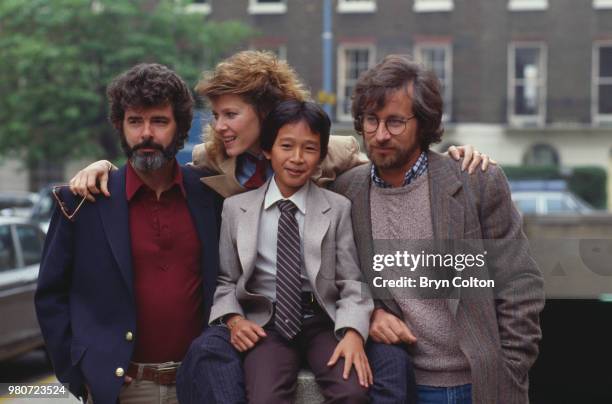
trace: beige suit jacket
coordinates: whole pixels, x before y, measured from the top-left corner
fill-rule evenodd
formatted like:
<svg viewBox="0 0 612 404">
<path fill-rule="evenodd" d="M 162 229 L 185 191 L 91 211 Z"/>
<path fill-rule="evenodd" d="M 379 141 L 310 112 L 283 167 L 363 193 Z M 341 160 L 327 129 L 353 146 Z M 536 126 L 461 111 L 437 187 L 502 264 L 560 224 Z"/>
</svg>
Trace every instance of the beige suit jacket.
<svg viewBox="0 0 612 404">
<path fill-rule="evenodd" d="M 201 178 L 201 181 L 224 197 L 227 197 L 247 191 L 238 181 L 235 174 L 236 166 L 236 157 L 229 157 L 222 155 L 211 158 L 207 152 L 207 143 L 201 143 L 194 148 L 192 156 L 193 165 L 200 169 L 218 174 Z M 311 178 L 319 185 L 324 186 L 331 182 L 340 174 L 354 167 L 368 162 L 367 158 L 360 153 L 359 146 L 355 138 L 351 136 L 330 136 L 328 148 L 328 154 Z"/>
<path fill-rule="evenodd" d="M 304 262 L 306 273 L 318 303 L 334 322 L 336 332 L 344 328 L 353 328 L 367 341 L 369 322 L 373 306 L 369 290 L 362 281 L 352 229 L 350 213 L 350 202 L 344 197 L 313 185 L 309 189 L 306 201 L 306 213 L 304 221 Z M 270 320 L 273 312 L 272 302 L 262 295 L 251 293 L 247 287 L 255 269 L 254 265 L 257 254 L 257 230 L 266 191 L 269 181 L 258 189 L 228 198 L 224 202 L 220 240 L 220 271 L 210 318 L 211 323 L 228 314 L 237 313 L 262 326 Z"/>
<path fill-rule="evenodd" d="M 488 298 L 480 296 L 474 298 L 460 294 L 448 300 L 448 306 L 456 320 L 460 340 L 459 344 L 471 367 L 473 404 L 528 404 L 528 372 L 537 357 L 541 331 L 538 317 L 544 305 L 543 280 L 535 262 L 530 256 L 522 228 L 522 220 L 511 200 L 507 179 L 499 167 L 493 165 L 485 172 L 479 171 L 471 176 L 460 170 L 460 163 L 434 152 L 429 152 L 428 177 L 434 240 L 496 240 L 500 252 L 488 266 L 489 276 L 503 286 Z M 353 224 L 364 279 L 370 286 L 375 273 L 372 269 L 373 246 L 370 204 L 370 164 L 351 170 L 338 178 L 332 188 L 351 199 Z M 375 304 L 402 318 L 402 313 L 389 291 L 377 290 Z"/>
</svg>

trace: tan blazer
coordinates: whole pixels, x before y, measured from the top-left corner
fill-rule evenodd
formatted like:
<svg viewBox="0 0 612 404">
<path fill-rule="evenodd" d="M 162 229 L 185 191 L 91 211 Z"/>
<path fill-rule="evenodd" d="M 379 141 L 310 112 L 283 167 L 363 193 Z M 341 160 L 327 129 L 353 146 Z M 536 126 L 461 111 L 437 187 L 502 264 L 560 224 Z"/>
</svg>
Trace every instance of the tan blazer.
<svg viewBox="0 0 612 404">
<path fill-rule="evenodd" d="M 491 239 L 505 247 L 493 262 L 487 262 L 490 276 L 503 284 L 503 288 L 496 291 L 497 299 L 480 296 L 473 298 L 459 294 L 458 298 L 448 299 L 448 307 L 456 320 L 460 347 L 470 363 L 474 404 L 528 404 L 528 372 L 537 357 L 541 331 L 538 317 L 544 305 L 543 280 L 535 262 L 530 256 L 522 229 L 522 220 L 511 200 L 507 180 L 500 167 L 492 166 L 486 171 L 470 175 L 460 170 L 460 163 L 434 152 L 429 152 L 428 176 L 434 240 L 452 240 L 465 239 L 476 240 Z M 352 217 L 364 280 L 370 285 L 375 274 L 372 268 L 373 246 L 370 204 L 370 164 L 351 170 L 338 178 L 331 188 L 352 200 Z M 402 318 L 402 313 L 389 291 L 377 289 L 375 304 Z"/>
<path fill-rule="evenodd" d="M 318 185 L 323 186 L 331 182 L 340 174 L 358 165 L 368 163 L 367 157 L 360 153 L 359 146 L 355 138 L 351 136 L 330 136 L 327 155 L 317 171 L 313 174 L 312 178 Z M 236 166 L 236 157 L 229 157 L 222 155 L 211 158 L 207 152 L 207 143 L 202 143 L 194 147 L 192 156 L 193 166 L 219 174 L 201 178 L 204 183 L 224 197 L 226 197 L 247 191 L 238 181 L 235 174 Z"/>
<path fill-rule="evenodd" d="M 349 327 L 355 329 L 366 341 L 373 304 L 369 291 L 362 281 L 352 229 L 350 214 L 350 202 L 344 197 L 314 185 L 310 187 L 306 200 L 307 211 L 304 223 L 304 262 L 307 275 L 318 303 L 335 323 L 335 331 Z M 238 313 L 263 327 L 272 317 L 272 303 L 268 298 L 248 291 L 246 286 L 254 272 L 254 264 L 257 254 L 257 231 L 263 203 L 269 181 L 258 189 L 228 198 L 224 202 L 220 243 L 220 271 L 210 318 L 211 323 L 227 314 Z"/>
</svg>

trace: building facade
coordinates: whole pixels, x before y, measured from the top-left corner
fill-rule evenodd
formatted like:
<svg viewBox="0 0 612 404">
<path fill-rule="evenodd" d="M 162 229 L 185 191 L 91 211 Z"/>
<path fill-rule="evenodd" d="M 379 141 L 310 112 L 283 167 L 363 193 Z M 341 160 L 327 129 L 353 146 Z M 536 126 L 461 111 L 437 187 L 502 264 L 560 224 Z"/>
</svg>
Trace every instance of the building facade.
<svg viewBox="0 0 612 404">
<path fill-rule="evenodd" d="M 492 156 L 502 164 L 558 165 L 567 171 L 577 166 L 598 166 L 608 170 L 608 205 L 612 209 L 612 34 L 612 0 L 248 0 L 198 0 L 190 6 L 191 11 L 204 13 L 204 18 L 218 21 L 239 20 L 253 27 L 259 33 L 245 47 L 271 50 L 294 66 L 316 99 L 333 103 L 331 114 L 336 132 L 351 132 L 350 95 L 360 73 L 390 53 L 409 53 L 435 71 L 439 78 L 444 92 L 446 133 L 442 145 L 470 143 Z M 325 72 L 324 37 L 331 41 L 329 71 Z M 331 17 L 330 33 L 324 34 L 324 13 Z M 332 87 L 324 90 L 327 74 Z"/>
</svg>

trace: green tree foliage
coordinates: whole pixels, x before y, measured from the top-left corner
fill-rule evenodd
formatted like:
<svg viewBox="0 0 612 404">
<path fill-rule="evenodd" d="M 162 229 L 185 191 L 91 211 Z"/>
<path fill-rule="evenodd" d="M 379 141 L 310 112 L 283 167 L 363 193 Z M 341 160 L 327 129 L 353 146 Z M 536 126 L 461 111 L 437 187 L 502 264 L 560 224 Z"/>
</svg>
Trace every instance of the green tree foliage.
<svg viewBox="0 0 612 404">
<path fill-rule="evenodd" d="M 230 50 L 251 34 L 250 29 L 237 22 L 217 23 L 206 21 L 201 14 L 186 13 L 181 1 L 169 0 L 0 0 L 0 155 L 19 155 L 30 168 L 45 162 L 62 162 L 69 158 L 89 156 L 117 157 L 119 151 L 117 138 L 107 122 L 106 86 L 114 76 L 140 62 L 155 62 L 167 65 L 179 73 L 190 86 L 194 86 L 202 70 L 208 69 Z"/>
</svg>

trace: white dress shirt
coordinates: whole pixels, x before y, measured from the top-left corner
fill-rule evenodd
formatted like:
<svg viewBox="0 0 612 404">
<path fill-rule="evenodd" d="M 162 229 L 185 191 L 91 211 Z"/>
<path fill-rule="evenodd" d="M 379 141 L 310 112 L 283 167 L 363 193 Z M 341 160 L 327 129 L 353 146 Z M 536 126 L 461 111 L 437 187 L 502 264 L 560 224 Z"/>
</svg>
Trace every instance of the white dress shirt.
<svg viewBox="0 0 612 404">
<path fill-rule="evenodd" d="M 280 211 L 276 204 L 279 200 L 290 199 L 298 208 L 295 214 L 299 229 L 300 239 L 300 249 L 303 258 L 304 220 L 307 208 L 306 200 L 311 185 L 309 181 L 296 192 L 288 198 L 283 197 L 273 177 L 269 183 L 266 193 L 259 222 L 257 248 L 257 254 L 254 272 L 245 288 L 249 291 L 269 297 L 272 301 L 276 301 L 276 268 L 278 223 L 280 216 Z M 302 278 L 302 291 L 313 291 L 310 282 L 305 273 L 304 259 L 302 258 L 301 278 Z"/>
</svg>

